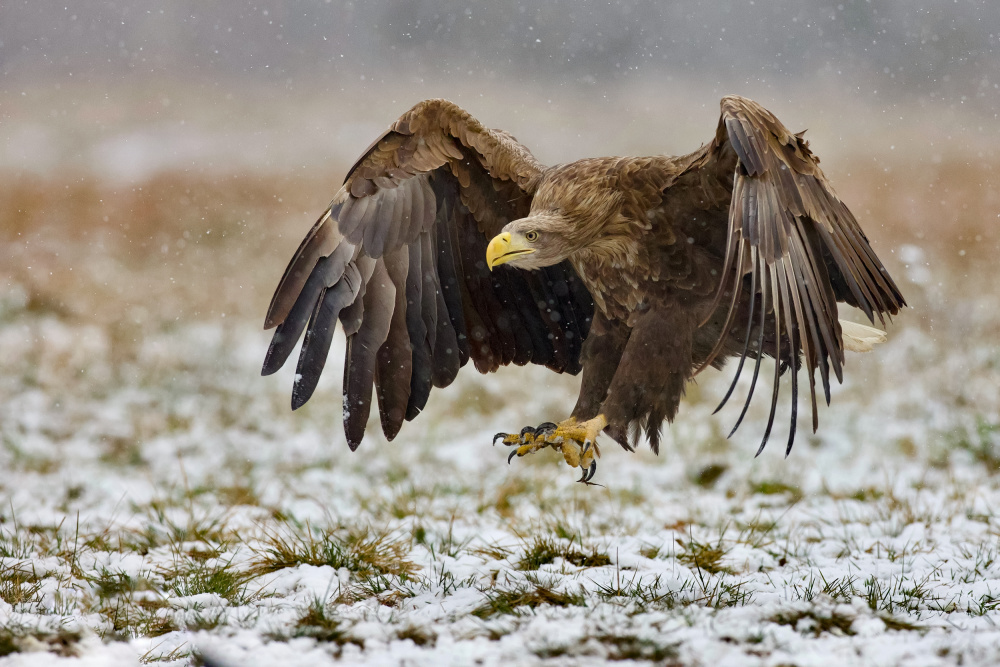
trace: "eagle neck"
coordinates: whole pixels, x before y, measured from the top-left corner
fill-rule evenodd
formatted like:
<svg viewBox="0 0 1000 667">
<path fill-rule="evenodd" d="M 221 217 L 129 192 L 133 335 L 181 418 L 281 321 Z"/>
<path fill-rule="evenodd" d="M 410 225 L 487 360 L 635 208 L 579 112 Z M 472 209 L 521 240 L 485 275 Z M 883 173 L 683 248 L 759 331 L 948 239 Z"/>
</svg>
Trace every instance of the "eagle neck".
<svg viewBox="0 0 1000 667">
<path fill-rule="evenodd" d="M 596 306 L 611 320 L 625 320 L 641 303 L 641 292 L 638 288 L 650 279 L 649 256 L 638 234 L 617 234 L 604 237 L 575 252 L 569 259 L 593 297 Z"/>
</svg>

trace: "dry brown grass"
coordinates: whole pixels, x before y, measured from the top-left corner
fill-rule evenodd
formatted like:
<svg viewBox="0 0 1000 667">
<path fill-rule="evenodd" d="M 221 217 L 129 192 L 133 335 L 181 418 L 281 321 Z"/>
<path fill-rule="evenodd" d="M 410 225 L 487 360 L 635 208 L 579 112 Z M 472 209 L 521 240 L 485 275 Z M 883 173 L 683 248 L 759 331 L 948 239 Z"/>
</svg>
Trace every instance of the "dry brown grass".
<svg viewBox="0 0 1000 667">
<path fill-rule="evenodd" d="M 0 284 L 21 287 L 25 309 L 114 326 L 119 337 L 132 337 L 145 330 L 174 322 L 229 317 L 261 319 L 272 289 L 299 239 L 336 190 L 344 165 L 331 165 L 327 172 L 304 170 L 272 174 L 165 172 L 133 185 L 114 184 L 96 176 L 65 173 L 46 176 L 6 173 L 0 193 L 0 241 L 8 251 L 0 254 Z M 838 191 L 855 213 L 894 276 L 904 271 L 896 249 L 907 243 L 923 247 L 936 282 L 944 280 L 956 288 L 985 274 L 1000 246 L 1000 161 L 990 158 L 954 156 L 915 162 L 905 159 L 892 163 L 872 159 L 859 150 L 852 159 L 837 156 L 833 178 Z M 903 278 L 902 285 L 911 302 L 921 296 Z"/>
<path fill-rule="evenodd" d="M 836 181 L 838 192 L 853 210 L 882 255 L 887 254 L 883 249 L 909 243 L 923 247 L 935 261 L 945 263 L 951 268 L 977 266 L 984 261 L 991 262 L 1000 246 L 1000 162 L 969 155 L 914 163 L 906 161 L 889 164 L 877 164 L 857 158 L 848 178 Z"/>
<path fill-rule="evenodd" d="M 284 264 L 313 215 L 325 205 L 331 179 L 328 175 L 200 175 L 181 172 L 159 174 L 137 185 L 120 185 L 106 182 L 95 176 L 55 175 L 46 178 L 21 174 L 6 174 L 0 194 L 0 242 L 9 250 L 0 257 L 0 275 L 5 283 L 19 285 L 25 292 L 26 308 L 92 321 L 111 322 L 128 319 L 141 324 L 234 315 L 261 318 L 269 288 L 277 281 Z"/>
</svg>

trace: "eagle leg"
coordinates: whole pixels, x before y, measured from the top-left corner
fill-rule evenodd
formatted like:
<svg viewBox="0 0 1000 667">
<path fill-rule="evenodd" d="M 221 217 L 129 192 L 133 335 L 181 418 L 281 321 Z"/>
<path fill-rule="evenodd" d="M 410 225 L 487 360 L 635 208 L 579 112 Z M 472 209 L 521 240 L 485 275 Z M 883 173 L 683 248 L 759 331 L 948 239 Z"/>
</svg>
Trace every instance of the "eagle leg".
<svg viewBox="0 0 1000 667">
<path fill-rule="evenodd" d="M 557 424 L 547 422 L 535 427 L 526 427 L 517 434 L 498 433 L 494 438 L 494 444 L 500 439 L 504 445 L 513 447 L 508 458 L 508 464 L 515 456 L 521 457 L 549 447 L 561 452 L 567 464 L 574 468 L 581 468 L 582 475 L 579 481 L 588 484 L 596 472 L 597 459 L 601 455 L 596 439 L 608 424 L 603 414 L 581 423 L 572 417 Z"/>
</svg>

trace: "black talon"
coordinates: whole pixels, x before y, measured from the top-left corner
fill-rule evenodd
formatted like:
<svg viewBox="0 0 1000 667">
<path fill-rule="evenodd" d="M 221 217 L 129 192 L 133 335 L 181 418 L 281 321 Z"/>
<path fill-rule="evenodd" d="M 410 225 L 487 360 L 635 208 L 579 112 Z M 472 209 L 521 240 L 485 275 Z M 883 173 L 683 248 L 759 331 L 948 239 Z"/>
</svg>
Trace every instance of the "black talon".
<svg viewBox="0 0 1000 667">
<path fill-rule="evenodd" d="M 508 464 L 510 464 L 512 460 L 517 454 L 517 450 L 516 448 L 511 451 L 509 456 L 508 457 Z"/>
<path fill-rule="evenodd" d="M 520 437 L 523 439 L 525 435 L 530 434 L 535 435 L 537 429 L 530 426 L 525 426 L 520 432 Z"/>
<path fill-rule="evenodd" d="M 592 482 L 591 480 L 596 473 L 596 460 L 591 465 L 588 470 L 584 471 L 583 476 L 578 481 L 588 486 L 595 486 L 599 487 L 604 488 L 603 485 L 596 483 Z"/>
<path fill-rule="evenodd" d="M 498 439 L 505 439 L 507 438 L 509 434 L 507 433 L 498 433 L 494 436 L 493 441 L 493 442 L 494 447 Z"/>
<path fill-rule="evenodd" d="M 545 436 L 550 435 L 555 432 L 558 427 L 556 423 L 550 422 L 544 422 L 533 429 L 536 435 L 543 435 Z"/>
</svg>

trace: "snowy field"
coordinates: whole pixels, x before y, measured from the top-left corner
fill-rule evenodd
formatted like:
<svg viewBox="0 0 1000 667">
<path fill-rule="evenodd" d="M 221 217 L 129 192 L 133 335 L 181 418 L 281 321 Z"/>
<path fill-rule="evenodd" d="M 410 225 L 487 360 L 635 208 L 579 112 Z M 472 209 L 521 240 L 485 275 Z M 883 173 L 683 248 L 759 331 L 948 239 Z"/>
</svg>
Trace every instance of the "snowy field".
<svg viewBox="0 0 1000 667">
<path fill-rule="evenodd" d="M 14 251 L 0 268 L 0 665 L 293 665 L 602 664 L 609 661 L 674 665 L 968 665 L 1000 663 L 1000 376 L 1000 285 L 995 270 L 997 200 L 985 176 L 946 156 L 924 166 L 880 162 L 848 172 L 846 158 L 829 170 L 913 305 L 889 327 L 889 342 L 867 356 L 853 356 L 815 435 L 802 429 L 791 457 L 783 458 L 783 433 L 755 460 L 767 406 L 760 400 L 736 437 L 725 439 L 740 405 L 711 416 L 732 371 L 704 375 L 692 387 L 658 457 L 606 444 L 593 488 L 548 451 L 506 465 L 506 450 L 489 445 L 494 433 L 567 416 L 578 382 L 538 368 L 511 368 L 486 378 L 467 367 L 452 387 L 434 392 L 426 411 L 389 444 L 379 435 L 376 416 L 359 451 L 349 452 L 340 427 L 340 339 L 316 396 L 301 411 L 290 412 L 291 368 L 264 379 L 258 374 L 269 337 L 259 329 L 270 290 L 336 177 L 225 177 L 206 185 L 198 174 L 156 176 L 125 186 L 84 178 L 17 177 L 0 196 L 3 242 Z"/>
</svg>

